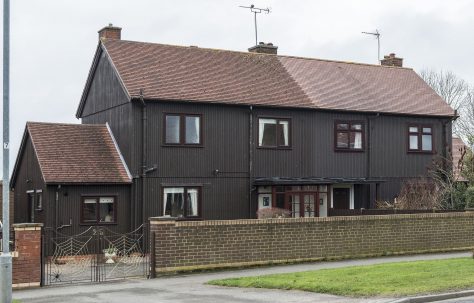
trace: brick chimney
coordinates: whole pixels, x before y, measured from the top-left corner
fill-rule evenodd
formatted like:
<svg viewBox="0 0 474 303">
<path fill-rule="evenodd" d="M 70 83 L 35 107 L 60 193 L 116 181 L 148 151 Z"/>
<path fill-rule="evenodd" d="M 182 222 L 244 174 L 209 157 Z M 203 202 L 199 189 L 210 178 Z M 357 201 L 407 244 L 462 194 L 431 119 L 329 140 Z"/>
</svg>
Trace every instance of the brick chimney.
<svg viewBox="0 0 474 303">
<path fill-rule="evenodd" d="M 109 23 L 109 25 L 105 27 L 98 31 L 99 35 L 99 40 L 106 39 L 113 39 L 120 40 L 121 38 L 121 32 L 122 28 L 118 27 L 114 27 L 112 23 Z"/>
<path fill-rule="evenodd" d="M 381 60 L 381 65 L 390 66 L 403 67 L 403 58 L 396 57 L 395 53 L 390 53 L 390 54 L 383 57 L 385 58 Z"/>
<path fill-rule="evenodd" d="M 249 48 L 248 49 L 249 52 L 257 53 L 274 54 L 275 54 L 276 56 L 278 47 L 273 45 L 274 44 L 270 43 L 259 42 L 259 44 L 251 47 Z"/>
</svg>

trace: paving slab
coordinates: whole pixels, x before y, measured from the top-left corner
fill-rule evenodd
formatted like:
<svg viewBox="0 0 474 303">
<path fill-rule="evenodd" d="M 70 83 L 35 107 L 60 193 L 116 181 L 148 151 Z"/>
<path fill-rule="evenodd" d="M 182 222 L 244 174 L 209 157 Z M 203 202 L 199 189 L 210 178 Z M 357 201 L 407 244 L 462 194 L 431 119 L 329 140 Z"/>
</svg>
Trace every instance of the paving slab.
<svg viewBox="0 0 474 303">
<path fill-rule="evenodd" d="M 377 298 L 373 299 L 361 298 L 351 298 L 307 292 L 245 288 L 233 288 L 213 286 L 204 284 L 209 280 L 223 278 L 249 276 L 268 274 L 296 272 L 321 269 L 386 263 L 391 262 L 443 259 L 449 258 L 468 257 L 471 253 L 448 253 L 444 254 L 437 254 L 375 258 L 332 262 L 324 262 L 235 270 L 191 274 L 162 277 L 151 280 L 122 280 L 118 282 L 109 282 L 101 284 L 94 284 L 54 287 L 48 287 L 36 289 L 14 291 L 13 297 L 20 300 L 24 303 L 54 303 L 59 302 L 76 303 L 99 303 L 113 302 L 140 303 L 163 302 L 167 303 L 210 302 L 227 302 L 232 303 L 269 302 L 317 302 L 340 303 L 345 302 L 350 303 L 367 302 L 372 303 L 393 302 L 396 298 Z"/>
</svg>

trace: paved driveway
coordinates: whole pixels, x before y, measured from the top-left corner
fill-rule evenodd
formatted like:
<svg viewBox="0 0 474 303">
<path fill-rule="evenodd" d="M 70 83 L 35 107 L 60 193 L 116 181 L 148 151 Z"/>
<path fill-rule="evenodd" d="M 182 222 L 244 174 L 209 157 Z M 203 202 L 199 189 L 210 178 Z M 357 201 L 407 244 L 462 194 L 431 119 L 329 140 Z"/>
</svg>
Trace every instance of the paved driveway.
<svg viewBox="0 0 474 303">
<path fill-rule="evenodd" d="M 333 262 L 325 262 L 241 270 L 194 274 L 165 277 L 152 280 L 127 280 L 119 282 L 110 282 L 102 284 L 55 287 L 27 290 L 15 291 L 13 297 L 20 300 L 24 303 L 52 303 L 61 302 L 74 303 L 78 302 L 85 303 L 112 303 L 149 303 L 164 302 L 169 303 L 186 302 L 225 302 L 231 303 L 270 302 L 274 303 L 283 302 L 319 302 L 340 303 L 345 302 L 349 303 L 364 302 L 389 302 L 393 300 L 389 298 L 369 299 L 357 299 L 297 291 L 286 291 L 274 290 L 230 288 L 205 285 L 204 283 L 212 279 L 278 273 L 294 272 L 327 268 L 336 268 L 350 266 L 374 264 L 392 262 L 464 257 L 471 255 L 468 253 L 451 253 L 447 254 L 418 255 L 414 256 L 391 257 Z"/>
</svg>

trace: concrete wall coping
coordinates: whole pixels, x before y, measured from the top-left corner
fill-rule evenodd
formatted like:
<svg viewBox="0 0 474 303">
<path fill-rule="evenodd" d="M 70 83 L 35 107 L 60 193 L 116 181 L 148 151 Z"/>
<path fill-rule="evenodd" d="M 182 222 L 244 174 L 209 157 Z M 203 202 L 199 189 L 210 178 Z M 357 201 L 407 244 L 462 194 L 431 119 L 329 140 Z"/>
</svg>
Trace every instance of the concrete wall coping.
<svg viewBox="0 0 474 303">
<path fill-rule="evenodd" d="M 148 219 L 152 225 L 159 224 L 171 224 L 178 227 L 193 226 L 205 226 L 228 225 L 251 225 L 274 224 L 310 223 L 321 222 L 353 221 L 364 221 L 389 220 L 400 219 L 398 220 L 411 219 L 436 218 L 469 217 L 474 218 L 474 212 L 450 212 L 448 213 L 432 213 L 410 214 L 373 215 L 328 217 L 300 218 L 282 218 L 260 219 L 249 219 L 227 220 L 220 220 L 186 221 L 186 220 L 169 217 L 152 217 Z"/>
<path fill-rule="evenodd" d="M 19 231 L 34 230 L 42 230 L 40 229 L 44 226 L 43 225 L 42 223 L 20 223 L 18 224 L 14 224 L 12 225 L 15 231 Z"/>
</svg>

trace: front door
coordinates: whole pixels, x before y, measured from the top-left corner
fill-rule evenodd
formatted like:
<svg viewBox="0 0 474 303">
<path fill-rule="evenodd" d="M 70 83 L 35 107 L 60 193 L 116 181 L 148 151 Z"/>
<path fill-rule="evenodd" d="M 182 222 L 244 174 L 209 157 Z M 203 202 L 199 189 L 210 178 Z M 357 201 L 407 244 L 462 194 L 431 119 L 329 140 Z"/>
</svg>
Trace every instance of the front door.
<svg viewBox="0 0 474 303">
<path fill-rule="evenodd" d="M 318 201 L 317 197 L 318 193 L 288 193 L 288 205 L 291 212 L 293 218 L 306 217 L 318 217 L 319 204 L 315 203 Z"/>
<path fill-rule="evenodd" d="M 350 209 L 350 188 L 333 188 L 333 208 L 336 209 Z"/>
</svg>

